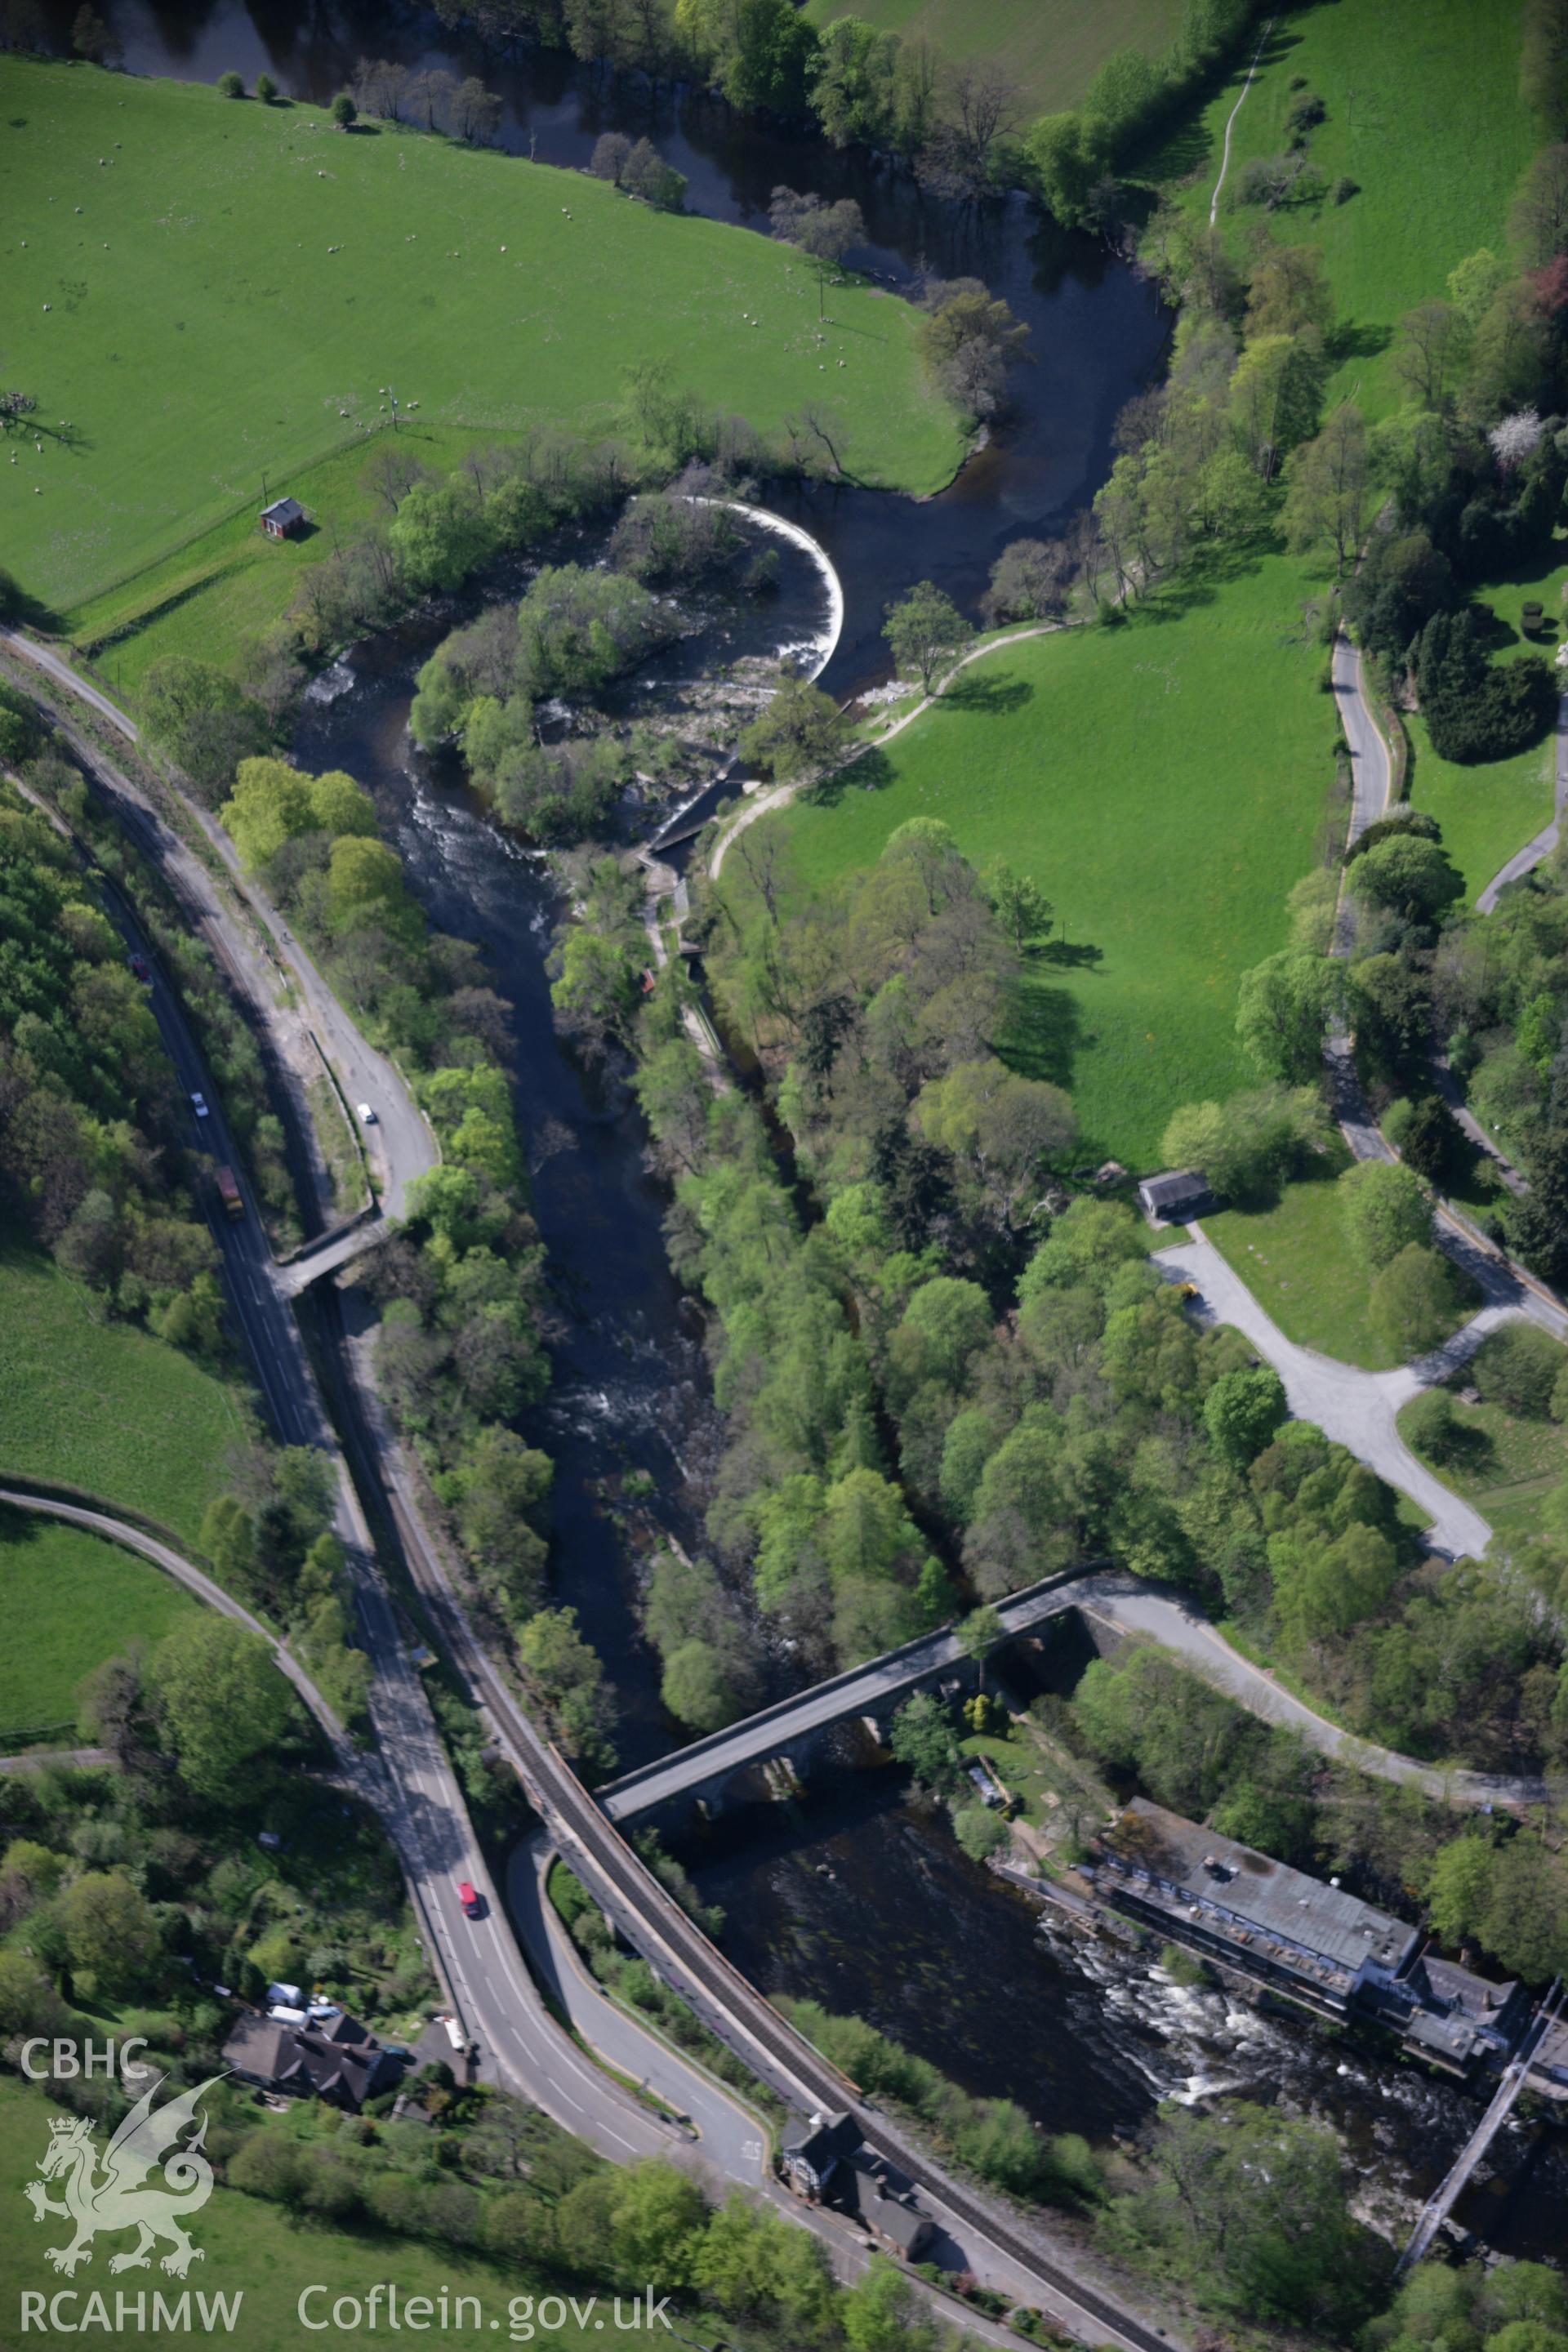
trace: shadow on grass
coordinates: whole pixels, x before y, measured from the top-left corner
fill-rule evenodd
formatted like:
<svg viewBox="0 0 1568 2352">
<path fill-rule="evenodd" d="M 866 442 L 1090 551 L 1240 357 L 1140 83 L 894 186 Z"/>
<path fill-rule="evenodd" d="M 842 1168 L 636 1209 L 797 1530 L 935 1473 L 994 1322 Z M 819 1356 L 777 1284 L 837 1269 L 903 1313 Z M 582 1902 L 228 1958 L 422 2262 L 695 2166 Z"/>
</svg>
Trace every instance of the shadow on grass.
<svg viewBox="0 0 1568 2352">
<path fill-rule="evenodd" d="M 1272 531 L 1259 533 L 1244 541 L 1216 541 L 1194 551 L 1175 573 L 1159 582 L 1148 596 L 1132 606 L 1127 616 L 1130 625 L 1167 623 L 1184 618 L 1188 613 L 1215 603 L 1220 586 L 1258 572 L 1266 554 L 1279 552 L 1281 542 Z"/>
<path fill-rule="evenodd" d="M 1343 320 L 1335 326 L 1326 340 L 1329 355 L 1336 362 L 1373 358 L 1382 353 L 1392 341 L 1392 329 L 1384 324 L 1369 321 Z"/>
<path fill-rule="evenodd" d="M 1026 951 L 1032 962 L 1077 969 L 1095 966 L 1104 961 L 1104 949 L 1091 943 L 1071 943 L 1063 938 L 1034 944 Z"/>
<path fill-rule="evenodd" d="M 1024 1075 L 1070 1089 L 1078 1050 L 1086 1043 L 1080 1004 L 1068 990 L 1048 986 L 1033 980 L 1015 992 L 1003 1051 L 1008 1066 Z"/>
<path fill-rule="evenodd" d="M 1496 1465 L 1496 1449 L 1489 1434 L 1484 1428 L 1468 1426 L 1455 1421 L 1445 1438 L 1440 1457 L 1429 1456 L 1436 1468 L 1478 1479 Z M 1462 1373 L 1459 1377 L 1462 1381 L 1468 1376 Z"/>
<path fill-rule="evenodd" d="M 1186 180 L 1215 161 L 1219 144 L 1199 114 L 1177 125 L 1142 163 L 1142 170 L 1156 184 L 1173 180 Z"/>
<path fill-rule="evenodd" d="M 885 751 L 880 746 L 870 748 L 810 787 L 802 797 L 815 806 L 836 807 L 847 793 L 856 789 L 872 791 L 885 788 L 894 781 L 895 770 Z"/>
<path fill-rule="evenodd" d="M 1279 1208 L 1288 1190 L 1332 1184 L 1353 1164 L 1348 1148 L 1336 1133 L 1322 1150 L 1305 1150 L 1299 1159 L 1281 1166 L 1262 1166 L 1248 1183 L 1224 1196 L 1224 1206 L 1245 1214 L 1263 1214 Z"/>
<path fill-rule="evenodd" d="M 1201 168 L 1217 165 L 1224 138 L 1205 122 L 1205 110 L 1218 96 L 1241 93 L 1256 58 L 1259 74 L 1287 56 L 1302 37 L 1278 20 L 1260 48 L 1248 32 L 1235 54 L 1188 95 L 1177 118 L 1156 131 L 1131 166 L 1136 177 L 1155 183 L 1194 178 Z"/>
<path fill-rule="evenodd" d="M 59 615 L 53 609 L 26 588 L 11 572 L 0 567 L 0 625 L 32 627 L 47 634 L 57 634 L 62 625 Z"/>
<path fill-rule="evenodd" d="M 1029 681 L 966 673 L 952 684 L 940 698 L 939 708 L 948 708 L 965 713 L 1005 716 L 1019 710 L 1033 698 L 1035 688 Z"/>
</svg>

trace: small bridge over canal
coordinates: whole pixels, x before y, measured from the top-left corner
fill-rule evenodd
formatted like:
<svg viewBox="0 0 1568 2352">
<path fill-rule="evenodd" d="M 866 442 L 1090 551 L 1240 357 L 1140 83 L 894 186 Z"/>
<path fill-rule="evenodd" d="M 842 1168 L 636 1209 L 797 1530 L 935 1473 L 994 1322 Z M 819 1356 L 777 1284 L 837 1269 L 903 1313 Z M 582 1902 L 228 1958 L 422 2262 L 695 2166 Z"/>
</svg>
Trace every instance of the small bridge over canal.
<svg viewBox="0 0 1568 2352">
<path fill-rule="evenodd" d="M 955 1631 L 950 1626 L 917 1639 L 867 1664 L 823 1683 L 608 1784 L 596 1793 L 610 1820 L 623 1825 L 679 1800 L 701 1801 L 710 1811 L 721 1810 L 727 1787 L 743 1777 L 779 1764 L 802 1773 L 813 1749 L 837 1725 L 867 1718 L 879 1726 L 895 1706 L 914 1691 L 974 1671 Z M 1049 1619 L 1091 1601 L 1100 1579 L 1074 1570 L 1022 1591 L 995 1605 L 1004 1640 L 1030 1633 Z"/>
</svg>

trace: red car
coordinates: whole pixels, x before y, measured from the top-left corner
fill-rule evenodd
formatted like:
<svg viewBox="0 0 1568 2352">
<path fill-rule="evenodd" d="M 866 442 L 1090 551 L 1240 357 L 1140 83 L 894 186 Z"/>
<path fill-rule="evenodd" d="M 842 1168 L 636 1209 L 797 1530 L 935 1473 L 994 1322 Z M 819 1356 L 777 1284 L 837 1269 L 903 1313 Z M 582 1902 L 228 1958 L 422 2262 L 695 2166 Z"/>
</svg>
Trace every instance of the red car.
<svg viewBox="0 0 1568 2352">
<path fill-rule="evenodd" d="M 152 970 L 146 959 L 139 953 L 132 953 L 129 958 L 129 967 L 138 982 L 145 985 L 151 984 L 153 978 Z"/>
<path fill-rule="evenodd" d="M 459 1882 L 457 1891 L 459 1902 L 465 1914 L 472 1919 L 482 1916 L 482 1902 L 470 1882 L 465 1881 Z"/>
</svg>

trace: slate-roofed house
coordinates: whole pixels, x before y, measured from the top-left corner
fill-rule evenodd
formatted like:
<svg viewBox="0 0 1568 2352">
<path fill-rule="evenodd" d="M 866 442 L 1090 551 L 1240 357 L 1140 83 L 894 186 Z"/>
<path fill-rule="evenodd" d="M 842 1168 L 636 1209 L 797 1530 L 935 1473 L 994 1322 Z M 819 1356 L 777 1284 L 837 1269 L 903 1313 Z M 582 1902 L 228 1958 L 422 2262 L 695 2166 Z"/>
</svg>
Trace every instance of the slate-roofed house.
<svg viewBox="0 0 1568 2352">
<path fill-rule="evenodd" d="M 1417 2003 L 1406 2028 L 1403 2045 L 1406 2054 L 1422 2058 L 1451 2073 L 1467 2077 L 1484 2058 L 1504 2063 L 1517 2042 L 1530 2007 L 1523 1987 L 1516 1982 L 1495 1984 L 1456 1963 L 1423 1953 L 1407 1971 L 1405 1981 Z"/>
<path fill-rule="evenodd" d="M 1421 1931 L 1350 1895 L 1142 1799 L 1135 1799 L 1100 1841 L 1097 1861 L 1086 1868 L 1102 1901 L 1188 1948 L 1331 2018 L 1368 2014 L 1401 2034 L 1404 2052 L 1460 2077 L 1501 2070 L 1518 2047 L 1531 2013 L 1528 1994 L 1518 1982 L 1495 1983 L 1422 1948 Z M 1565 2031 L 1558 2063 L 1568 2090 L 1568 2035 Z M 1539 2087 L 1552 2087 L 1537 2052 Z"/>
<path fill-rule="evenodd" d="M 796 2193 L 821 2202 L 837 2167 L 862 2145 L 858 2127 L 850 2113 L 841 2112 L 826 2117 L 816 2116 L 781 2145 L 781 2158 L 786 2179 Z"/>
<path fill-rule="evenodd" d="M 919 2207 L 912 2193 L 882 2158 L 861 2147 L 841 2164 L 834 2203 L 879 2240 L 885 2250 L 902 2261 L 918 2261 L 936 2231 L 932 2219 Z"/>
<path fill-rule="evenodd" d="M 1141 1799 L 1134 1799 L 1102 1844 L 1094 1876 L 1100 1894 L 1115 1906 L 1263 1983 L 1275 1985 L 1325 2014 L 1342 2016 L 1363 1996 L 1393 1984 L 1409 1964 L 1420 1939 L 1416 1929 L 1343 1892 Z"/>
<path fill-rule="evenodd" d="M 330 2019 L 300 2023 L 247 2011 L 239 2017 L 221 2053 L 225 2063 L 237 2075 L 278 2094 L 319 2098 L 355 2113 L 370 2099 L 396 2085 L 403 2065 L 367 2028 L 342 2011 Z"/>
<path fill-rule="evenodd" d="M 1184 1223 L 1203 1212 L 1211 1204 L 1204 1172 L 1192 1169 L 1163 1173 L 1142 1181 L 1137 1188 L 1139 1202 L 1149 1220 L 1157 1223 Z"/>
<path fill-rule="evenodd" d="M 295 536 L 305 523 L 305 511 L 298 500 L 289 496 L 272 502 L 261 510 L 260 520 L 264 532 L 270 537 L 280 539 Z"/>
<path fill-rule="evenodd" d="M 816 2116 L 782 2144 L 781 2159 L 786 2181 L 798 2196 L 837 2210 L 877 2238 L 886 2251 L 905 2261 L 917 2261 L 934 2232 L 935 2224 L 918 2204 L 909 2185 L 883 2158 L 863 2145 L 858 2124 L 850 2114 L 843 2112 L 826 2117 Z"/>
</svg>

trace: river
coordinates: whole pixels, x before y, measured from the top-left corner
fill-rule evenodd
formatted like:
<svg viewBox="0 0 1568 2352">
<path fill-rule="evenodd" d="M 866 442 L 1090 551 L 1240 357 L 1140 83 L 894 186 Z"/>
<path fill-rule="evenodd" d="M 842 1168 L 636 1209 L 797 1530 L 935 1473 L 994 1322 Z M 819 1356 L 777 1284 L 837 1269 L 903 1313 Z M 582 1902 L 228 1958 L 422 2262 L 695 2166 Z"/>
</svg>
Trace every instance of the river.
<svg viewBox="0 0 1568 2352">
<path fill-rule="evenodd" d="M 892 1769 L 846 1777 L 800 1807 L 735 1814 L 688 1852 L 704 1893 L 727 1909 L 726 1948 L 765 1990 L 809 1993 L 867 2016 L 978 2092 L 1016 2096 L 1049 2130 L 1135 2130 L 1159 2098 L 1231 2089 L 1283 2100 L 1337 2123 L 1375 2200 L 1420 2198 L 1446 2168 L 1474 2120 L 1473 2099 L 1310 2025 L 1276 2021 L 1225 1996 L 1184 1991 L 1115 1946 L 1078 1939 L 967 1860 Z M 921 504 L 860 491 L 796 490 L 788 505 L 828 549 L 843 580 L 848 619 L 825 683 L 842 694 L 881 675 L 880 609 L 918 577 L 931 577 L 973 608 L 995 554 L 1010 539 L 1057 526 L 1105 477 L 1115 414 L 1159 365 L 1169 323 L 1146 284 L 1096 244 L 1037 221 L 1016 201 L 980 218 L 944 214 L 900 180 L 814 142 L 741 124 L 704 100 L 595 87 L 560 57 L 489 63 L 448 42 L 421 12 L 308 0 L 102 0 L 134 70 L 199 79 L 269 69 L 288 91 L 323 101 L 362 53 L 480 71 L 504 100 L 503 144 L 552 163 L 583 163 L 601 129 L 647 131 L 687 177 L 695 209 L 756 226 L 776 182 L 858 197 L 872 239 L 855 259 L 900 285 L 923 268 L 982 275 L 1032 330 L 1009 420 L 948 491 Z M 415 668 L 452 617 L 424 617 L 357 649 L 307 705 L 295 746 L 303 764 L 345 766 L 371 787 L 414 888 L 439 928 L 481 943 L 517 1015 L 513 1078 L 563 1331 L 542 1436 L 557 1462 L 553 1530 L 557 1580 L 611 1671 L 621 1700 L 620 1754 L 629 1766 L 670 1745 L 652 1660 L 636 1628 L 634 1576 L 602 1486 L 629 1467 L 651 1472 L 670 1524 L 696 1536 L 702 1472 L 717 1442 L 698 1319 L 668 1275 L 662 1243 L 663 1196 L 644 1168 L 645 1135 L 621 1088 L 588 1078 L 554 1042 L 544 961 L 560 901 L 542 865 L 489 823 L 452 776 L 416 755 L 405 726 Z M 1499 2143 L 1492 2176 L 1469 2192 L 1460 2216 L 1504 2251 L 1561 2253 L 1568 2171 L 1564 2137 L 1515 2125 Z M 67 32 L 76 0 L 50 0 L 49 20 Z"/>
<path fill-rule="evenodd" d="M 882 610 L 920 578 L 931 578 L 973 611 L 997 553 L 1014 538 L 1047 533 L 1086 500 L 1109 471 L 1111 428 L 1118 411 L 1160 363 L 1170 320 L 1151 287 L 1089 236 L 1061 231 L 1018 198 L 979 214 L 927 201 L 908 179 L 815 140 L 743 121 L 698 95 L 594 81 L 560 53 L 497 59 L 443 36 L 436 19 L 418 10 L 321 0 L 100 0 L 125 47 L 128 70 L 211 80 L 232 67 L 247 81 L 269 69 L 285 92 L 323 102 L 343 85 L 362 55 L 479 74 L 503 99 L 500 145 L 561 166 L 584 166 L 599 132 L 612 127 L 651 135 L 689 183 L 689 208 L 765 231 L 769 194 L 782 183 L 860 202 L 869 239 L 851 258 L 891 285 L 906 286 L 924 272 L 979 275 L 1030 330 L 1027 362 L 1015 372 L 1013 408 L 1005 425 L 947 491 L 917 506 L 873 492 L 805 488 L 790 492 L 788 507 L 826 545 L 844 581 L 849 621 L 824 685 L 841 695 L 887 672 L 879 632 Z M 46 17 L 65 47 L 76 0 L 47 0 Z"/>
</svg>

